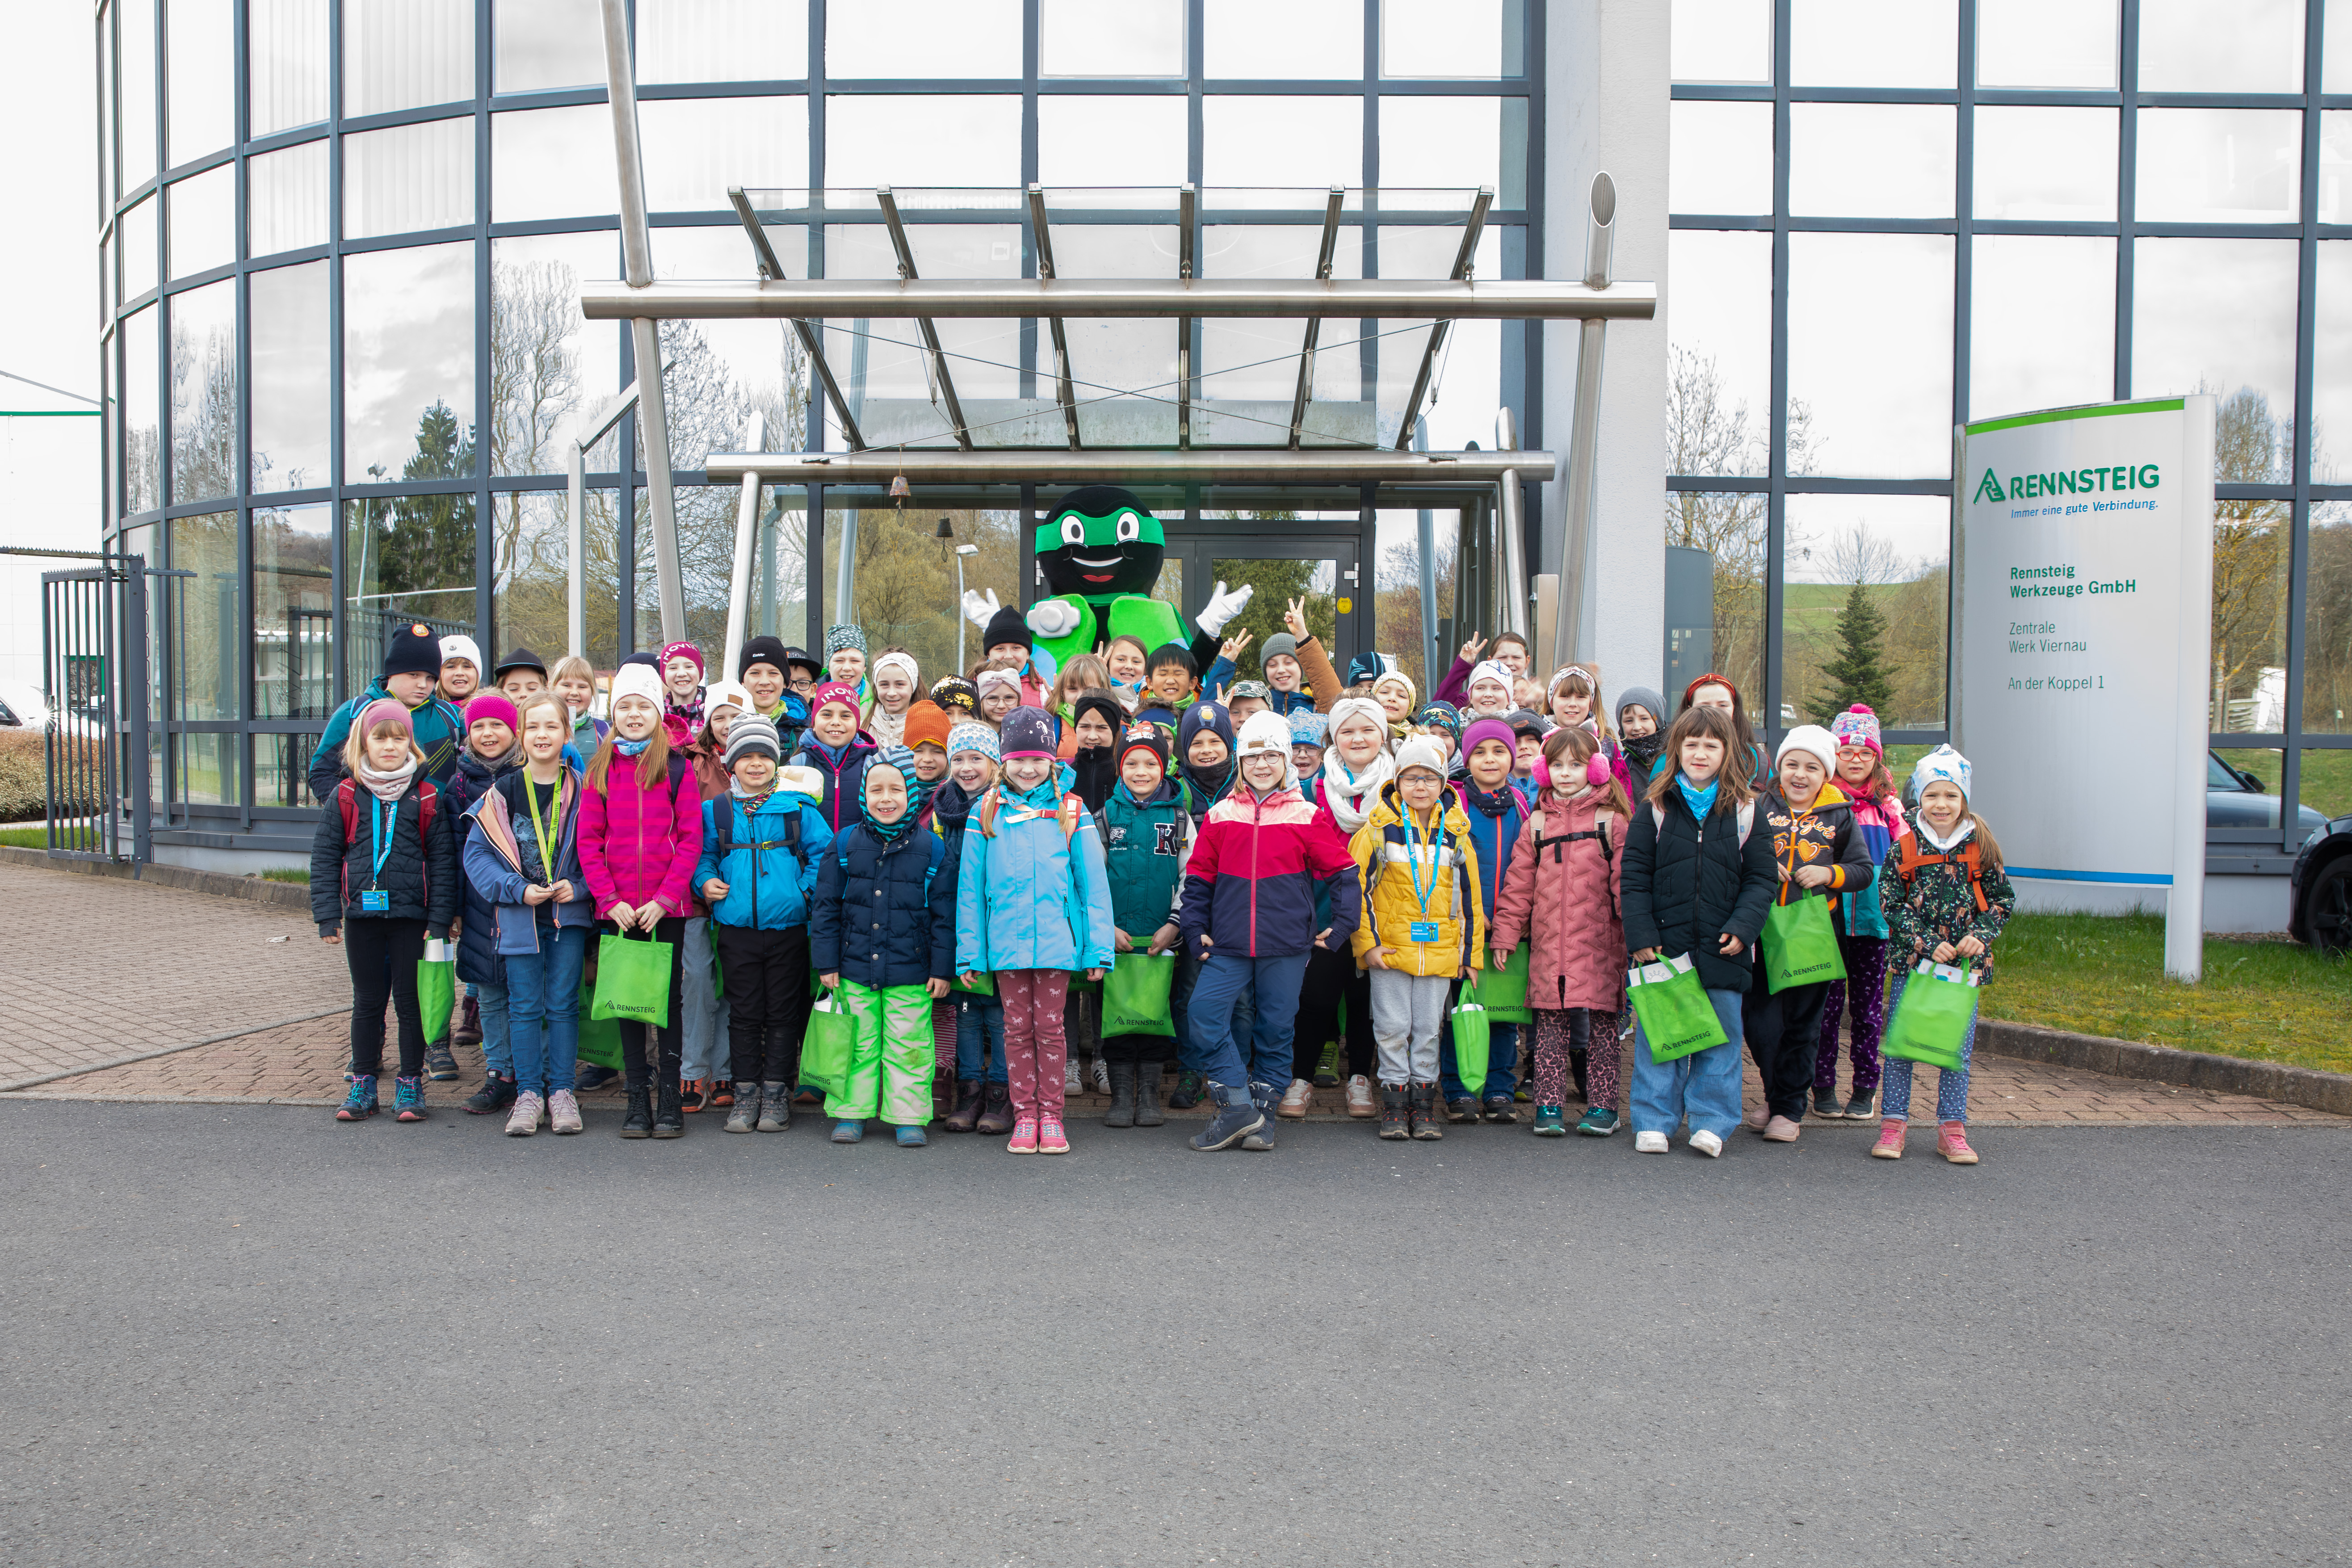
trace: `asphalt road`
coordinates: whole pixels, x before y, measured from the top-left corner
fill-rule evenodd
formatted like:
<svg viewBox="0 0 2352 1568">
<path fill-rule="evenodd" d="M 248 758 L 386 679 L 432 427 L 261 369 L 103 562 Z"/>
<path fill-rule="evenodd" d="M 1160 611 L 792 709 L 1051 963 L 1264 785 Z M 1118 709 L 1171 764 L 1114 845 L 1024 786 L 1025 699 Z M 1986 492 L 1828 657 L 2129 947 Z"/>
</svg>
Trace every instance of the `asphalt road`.
<svg viewBox="0 0 2352 1568">
<path fill-rule="evenodd" d="M 0 1291 L 11 1342 L 1 1372 L 0 1561 L 8 1563 L 790 1564 L 1406 1563 L 2341 1563 L 2348 1549 L 2347 1208 L 2352 1135 L 2337 1129 L 1990 1131 L 1979 1169 L 1867 1161 L 1859 1134 L 1770 1149 L 1743 1136 L 1720 1163 L 1486 1127 L 1398 1147 L 1349 1125 L 1290 1130 L 1272 1154 L 1192 1155 L 1181 1127 L 1117 1134 L 1080 1122 L 1071 1157 L 1016 1160 L 973 1138 L 837 1149 L 806 1119 L 787 1134 L 628 1143 L 606 1134 L 509 1142 L 474 1119 L 341 1127 L 318 1110 L 0 1102 Z"/>
</svg>

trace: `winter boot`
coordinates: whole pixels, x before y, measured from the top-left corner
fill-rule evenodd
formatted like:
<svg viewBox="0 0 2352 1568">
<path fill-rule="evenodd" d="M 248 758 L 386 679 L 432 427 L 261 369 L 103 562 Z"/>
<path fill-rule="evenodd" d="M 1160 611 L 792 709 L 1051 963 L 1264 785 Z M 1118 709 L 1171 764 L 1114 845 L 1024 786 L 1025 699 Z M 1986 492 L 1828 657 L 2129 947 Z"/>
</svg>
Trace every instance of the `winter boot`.
<svg viewBox="0 0 2352 1568">
<path fill-rule="evenodd" d="M 1192 1148 L 1201 1152 L 1214 1152 L 1228 1148 L 1259 1129 L 1265 1119 L 1245 1086 L 1226 1086 L 1206 1079 L 1202 1080 L 1216 1111 L 1207 1125 L 1190 1141 Z"/>
<path fill-rule="evenodd" d="M 683 1115 L 680 1080 L 674 1074 L 665 1072 L 659 1079 L 651 1136 L 659 1139 L 682 1138 L 685 1129 Z"/>
<path fill-rule="evenodd" d="M 460 1078 L 460 1069 L 446 1040 L 428 1044 L 425 1055 L 425 1079 L 434 1081 L 454 1081 Z"/>
<path fill-rule="evenodd" d="M 750 1133 L 755 1130 L 761 1105 L 760 1085 L 753 1081 L 746 1081 L 737 1085 L 731 1108 L 722 1131 L 730 1133 Z"/>
<path fill-rule="evenodd" d="M 420 1122 L 428 1119 L 423 1101 L 423 1077 L 395 1077 L 395 1103 L 396 1120 L 402 1122 Z"/>
<path fill-rule="evenodd" d="M 480 1022 L 479 998 L 477 994 L 469 993 L 463 997 L 461 1014 L 450 1035 L 450 1044 L 455 1045 L 478 1046 L 482 1042 L 483 1037 Z"/>
<path fill-rule="evenodd" d="M 1103 1122 L 1107 1128 L 1129 1128 L 1136 1124 L 1135 1093 L 1137 1072 L 1133 1063 L 1113 1062 L 1108 1064 L 1111 1101 Z"/>
<path fill-rule="evenodd" d="M 481 1088 L 463 1103 L 463 1109 L 469 1114 L 481 1115 L 497 1113 L 513 1104 L 517 1098 L 517 1084 L 513 1078 L 491 1073 L 487 1076 Z"/>
<path fill-rule="evenodd" d="M 1410 1138 L 1408 1091 L 1405 1088 L 1383 1084 L 1381 1090 L 1381 1108 L 1379 1135 L 1383 1140 L 1402 1141 Z"/>
<path fill-rule="evenodd" d="M 980 1117 L 976 1123 L 976 1131 L 982 1135 L 1000 1136 L 1011 1133 L 1016 1119 L 1010 1102 L 1008 1085 L 1002 1083 L 990 1083 L 985 1086 Z"/>
<path fill-rule="evenodd" d="M 649 1087 L 635 1087 L 625 1089 L 626 1109 L 619 1135 L 625 1139 L 644 1139 L 651 1136 L 653 1125 L 652 1092 Z"/>
<path fill-rule="evenodd" d="M 1136 1064 L 1136 1102 L 1134 1125 L 1138 1127 L 1157 1127 L 1164 1124 L 1165 1117 L 1159 1102 L 1158 1090 L 1163 1064 L 1154 1061 Z"/>
<path fill-rule="evenodd" d="M 1244 1136 L 1239 1146 L 1247 1152 L 1265 1152 L 1274 1148 L 1274 1135 L 1277 1123 L 1277 1113 L 1280 1096 L 1272 1085 L 1253 1080 L 1249 1087 L 1252 1101 L 1261 1117 L 1261 1126 Z"/>
<path fill-rule="evenodd" d="M 790 1128 L 792 1085 L 784 1082 L 765 1082 L 758 1086 L 740 1085 L 738 1089 L 739 1107 L 748 1099 L 754 1102 L 753 1114 L 758 1131 L 764 1132 L 779 1132 Z"/>
<path fill-rule="evenodd" d="M 360 1121 L 373 1117 L 378 1110 L 377 1080 L 376 1075 L 355 1075 L 350 1079 L 346 1100 L 337 1112 L 337 1120 L 344 1121 Z"/>
<path fill-rule="evenodd" d="M 957 1083 L 954 1105 L 941 1124 L 942 1131 L 953 1133 L 969 1133 L 973 1131 L 980 1114 L 983 1095 L 982 1084 L 975 1080 L 961 1080 Z"/>
<path fill-rule="evenodd" d="M 1416 1083 L 1412 1087 L 1410 1107 L 1411 1134 L 1415 1141 L 1434 1141 L 1444 1137 L 1444 1116 L 1440 1110 L 1441 1097 L 1439 1086 L 1434 1083 Z"/>
<path fill-rule="evenodd" d="M 1205 1081 L 1202 1074 L 1190 1070 L 1180 1070 L 1176 1082 L 1167 1100 L 1168 1108 L 1178 1110 L 1189 1110 L 1197 1105 L 1202 1094 Z"/>
</svg>

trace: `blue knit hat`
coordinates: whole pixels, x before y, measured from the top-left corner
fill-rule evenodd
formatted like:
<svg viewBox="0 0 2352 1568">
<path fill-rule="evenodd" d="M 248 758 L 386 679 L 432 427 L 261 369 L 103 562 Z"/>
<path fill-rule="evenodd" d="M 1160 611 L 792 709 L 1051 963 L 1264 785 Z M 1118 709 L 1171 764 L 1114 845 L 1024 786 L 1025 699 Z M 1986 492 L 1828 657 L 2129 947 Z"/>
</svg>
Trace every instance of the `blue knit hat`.
<svg viewBox="0 0 2352 1568">
<path fill-rule="evenodd" d="M 1972 797 L 1972 766 L 1966 757 L 1945 743 L 1918 760 L 1911 774 L 1912 792 L 1915 800 L 1930 782 L 1948 782 L 1959 789 L 1965 801 Z"/>
<path fill-rule="evenodd" d="M 950 756 L 967 752 L 982 753 L 992 762 L 1002 761 L 997 734 L 986 726 L 976 722 L 966 721 L 956 724 L 950 732 L 947 747 Z"/>
<path fill-rule="evenodd" d="M 1235 734 L 1228 711 L 1223 704 L 1209 700 L 1195 702 L 1186 712 L 1181 722 L 1178 749 L 1178 755 L 1188 755 L 1192 742 L 1202 731 L 1206 730 L 1217 735 L 1231 752 L 1235 745 Z"/>
<path fill-rule="evenodd" d="M 1057 752 L 1054 721 L 1041 708 L 1019 706 L 1008 713 L 1001 722 L 998 738 L 999 750 L 1003 757 L 1040 756 L 1052 757 Z"/>
<path fill-rule="evenodd" d="M 1293 744 L 1323 744 L 1329 730 L 1327 715 L 1310 708 L 1298 708 L 1291 710 L 1288 715 Z"/>
</svg>

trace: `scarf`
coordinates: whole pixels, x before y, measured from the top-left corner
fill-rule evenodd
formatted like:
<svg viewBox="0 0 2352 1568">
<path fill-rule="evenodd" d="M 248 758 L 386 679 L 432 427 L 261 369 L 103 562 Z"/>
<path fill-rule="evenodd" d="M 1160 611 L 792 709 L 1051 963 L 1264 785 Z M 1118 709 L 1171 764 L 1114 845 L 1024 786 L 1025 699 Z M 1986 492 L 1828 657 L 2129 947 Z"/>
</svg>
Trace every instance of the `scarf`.
<svg viewBox="0 0 2352 1568">
<path fill-rule="evenodd" d="M 1118 699 L 1128 713 L 1131 715 L 1137 711 L 1141 703 L 1143 696 L 1143 685 L 1142 681 L 1126 682 L 1113 677 L 1109 689 Z"/>
<path fill-rule="evenodd" d="M 669 694 L 665 687 L 665 710 L 667 714 L 685 719 L 690 729 L 700 729 L 705 718 L 705 701 L 707 688 L 698 684 L 690 697 L 682 700 Z"/>
<path fill-rule="evenodd" d="M 407 792 L 420 764 L 413 752 L 399 768 L 389 772 L 379 771 L 362 760 L 355 776 L 358 782 L 379 800 L 396 805 Z"/>
<path fill-rule="evenodd" d="M 1229 753 L 1228 760 L 1214 770 L 1203 768 L 1186 760 L 1181 768 L 1181 776 L 1196 795 L 1208 805 L 1213 805 L 1223 798 L 1238 778 L 1236 764 Z"/>
<path fill-rule="evenodd" d="M 909 802 L 908 816 L 911 819 L 920 816 L 929 806 L 934 795 L 950 782 L 945 773 L 936 780 L 925 782 L 909 773 L 905 776 Z"/>
<path fill-rule="evenodd" d="M 1621 740 L 1621 750 L 1629 762 L 1645 770 L 1650 769 L 1662 751 L 1665 737 L 1662 731 L 1647 736 Z"/>
<path fill-rule="evenodd" d="M 650 743 L 651 735 L 644 739 L 633 741 L 623 739 L 614 742 L 616 752 L 621 755 L 634 758 L 643 753 Z"/>
<path fill-rule="evenodd" d="M 1500 818 L 1518 805 L 1519 796 L 1507 779 L 1493 792 L 1484 791 L 1465 775 L 1456 781 L 1456 792 L 1467 805 L 1489 817 Z"/>
<path fill-rule="evenodd" d="M 1971 817 L 1964 815 L 1948 838 L 1939 837 L 1931 826 L 1922 811 L 1916 816 L 1914 826 L 1922 842 L 1938 854 L 1950 854 L 1972 836 L 1975 825 Z"/>
<path fill-rule="evenodd" d="M 914 826 L 916 817 L 910 795 L 909 806 L 894 823 L 884 824 L 876 820 L 866 807 L 862 798 L 860 804 L 861 816 L 866 828 L 886 846 L 894 843 L 908 833 Z"/>
<path fill-rule="evenodd" d="M 1720 783 L 1720 777 L 1709 783 L 1703 790 L 1693 786 L 1685 774 L 1678 771 L 1675 775 L 1675 783 L 1686 805 L 1696 822 L 1705 823 L 1717 797 Z"/>
<path fill-rule="evenodd" d="M 1352 773 L 1335 749 L 1327 751 L 1320 776 L 1324 782 L 1326 805 L 1343 832 L 1351 836 L 1364 825 L 1383 787 L 1394 777 L 1393 757 L 1386 751 L 1380 752 L 1360 774 Z"/>
<path fill-rule="evenodd" d="M 959 832 L 962 830 L 975 801 L 951 776 L 930 787 L 929 801 L 935 823 L 947 832 Z"/>
<path fill-rule="evenodd" d="M 1102 810 L 1118 779 L 1115 747 L 1080 747 L 1075 753 L 1072 763 L 1075 776 L 1074 790 L 1090 813 Z"/>
</svg>

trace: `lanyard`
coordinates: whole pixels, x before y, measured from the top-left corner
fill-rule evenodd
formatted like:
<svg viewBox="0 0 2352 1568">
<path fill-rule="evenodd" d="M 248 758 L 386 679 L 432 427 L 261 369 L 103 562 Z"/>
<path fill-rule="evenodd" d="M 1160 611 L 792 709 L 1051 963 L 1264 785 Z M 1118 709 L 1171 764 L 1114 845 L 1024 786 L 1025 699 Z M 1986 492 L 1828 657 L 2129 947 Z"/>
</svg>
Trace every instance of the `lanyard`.
<svg viewBox="0 0 2352 1568">
<path fill-rule="evenodd" d="M 387 803 L 376 796 L 373 800 L 373 862 L 371 886 L 381 887 L 381 873 L 390 852 L 392 839 L 386 829 Z M 396 826 L 397 803 L 390 805 L 389 811 Z"/>
<path fill-rule="evenodd" d="M 1430 876 L 1426 891 L 1423 890 L 1421 875 L 1417 825 L 1413 810 L 1408 805 L 1403 806 L 1410 857 L 1409 868 L 1417 901 L 1423 913 L 1426 915 L 1438 881 L 1439 872 L 1436 861 L 1436 848 L 1443 837 L 1438 826 L 1443 809 L 1442 802 L 1433 816 L 1430 849 Z"/>
<path fill-rule="evenodd" d="M 542 855 L 542 869 L 550 886 L 555 881 L 553 847 L 548 828 L 541 821 L 533 782 L 526 772 L 524 778 L 524 791 L 532 823 Z M 551 798 L 550 816 L 561 826 L 556 798 Z M 559 776 L 551 796 L 559 797 L 562 781 Z"/>
</svg>

